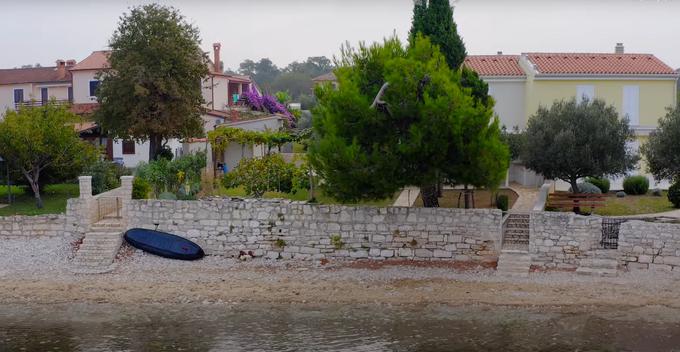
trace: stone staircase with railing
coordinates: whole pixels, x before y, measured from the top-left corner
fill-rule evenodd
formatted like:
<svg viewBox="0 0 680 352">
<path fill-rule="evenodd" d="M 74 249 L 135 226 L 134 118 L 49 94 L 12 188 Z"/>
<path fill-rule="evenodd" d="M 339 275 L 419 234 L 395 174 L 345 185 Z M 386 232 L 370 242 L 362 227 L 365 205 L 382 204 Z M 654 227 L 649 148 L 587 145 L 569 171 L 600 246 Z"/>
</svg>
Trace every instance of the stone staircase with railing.
<svg viewBox="0 0 680 352">
<path fill-rule="evenodd" d="M 521 213 L 509 213 L 504 220 L 503 231 L 502 247 L 497 266 L 497 275 L 527 277 L 531 266 L 531 258 L 528 252 L 530 215 Z"/>
<path fill-rule="evenodd" d="M 77 273 L 91 274 L 108 272 L 115 269 L 114 260 L 121 246 L 124 228 L 121 219 L 113 218 L 106 218 L 91 225 L 90 229 L 84 238 L 79 250 L 77 251 L 73 262 L 74 266 L 73 271 Z"/>
</svg>

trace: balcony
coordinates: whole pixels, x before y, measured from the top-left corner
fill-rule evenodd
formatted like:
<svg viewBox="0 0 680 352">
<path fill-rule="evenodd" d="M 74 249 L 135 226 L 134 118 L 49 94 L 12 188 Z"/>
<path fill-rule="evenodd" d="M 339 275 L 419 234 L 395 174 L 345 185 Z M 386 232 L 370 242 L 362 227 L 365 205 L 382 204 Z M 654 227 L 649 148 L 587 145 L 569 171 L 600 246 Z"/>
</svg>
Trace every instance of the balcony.
<svg viewBox="0 0 680 352">
<path fill-rule="evenodd" d="M 68 105 L 72 104 L 72 100 L 56 100 L 52 99 L 52 100 L 45 101 L 39 100 L 32 100 L 28 101 L 16 102 L 14 103 L 15 109 L 18 109 L 22 107 L 39 107 L 45 105 L 47 105 L 48 102 L 52 102 L 58 105 Z"/>
</svg>

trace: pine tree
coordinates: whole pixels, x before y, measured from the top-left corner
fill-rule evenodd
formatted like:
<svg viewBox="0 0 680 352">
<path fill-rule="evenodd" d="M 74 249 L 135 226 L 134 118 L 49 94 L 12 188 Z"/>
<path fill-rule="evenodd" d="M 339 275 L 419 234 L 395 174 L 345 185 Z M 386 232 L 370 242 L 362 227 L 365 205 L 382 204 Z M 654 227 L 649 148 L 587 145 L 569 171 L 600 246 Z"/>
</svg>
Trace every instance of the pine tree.
<svg viewBox="0 0 680 352">
<path fill-rule="evenodd" d="M 443 53 L 450 68 L 456 70 L 460 68 L 467 54 L 463 41 L 457 32 L 457 28 L 456 24 L 453 20 L 453 10 L 448 0 L 414 0 L 414 13 L 412 27 L 410 33 L 410 44 L 412 45 L 417 33 L 421 33 L 426 36 L 430 37 L 432 43 L 438 45 Z"/>
</svg>

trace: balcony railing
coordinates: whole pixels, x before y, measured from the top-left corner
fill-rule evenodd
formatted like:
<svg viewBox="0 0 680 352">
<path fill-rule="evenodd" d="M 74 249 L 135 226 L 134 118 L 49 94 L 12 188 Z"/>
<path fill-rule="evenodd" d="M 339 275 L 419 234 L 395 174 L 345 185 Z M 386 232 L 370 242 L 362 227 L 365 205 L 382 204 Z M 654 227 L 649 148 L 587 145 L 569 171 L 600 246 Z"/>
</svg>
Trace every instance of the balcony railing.
<svg viewBox="0 0 680 352">
<path fill-rule="evenodd" d="M 58 105 L 68 105 L 72 104 L 72 100 L 50 100 L 46 101 L 38 100 L 31 100 L 29 101 L 15 102 L 15 109 L 19 109 L 21 107 L 38 107 L 42 106 L 47 105 L 48 102 L 52 102 Z"/>
</svg>

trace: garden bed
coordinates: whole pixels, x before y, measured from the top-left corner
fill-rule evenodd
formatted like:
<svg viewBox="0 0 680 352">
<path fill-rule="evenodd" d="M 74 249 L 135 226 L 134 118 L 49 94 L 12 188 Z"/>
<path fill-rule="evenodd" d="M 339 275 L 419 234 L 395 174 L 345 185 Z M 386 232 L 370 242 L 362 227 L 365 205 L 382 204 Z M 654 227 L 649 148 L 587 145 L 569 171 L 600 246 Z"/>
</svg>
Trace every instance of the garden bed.
<svg viewBox="0 0 680 352">
<path fill-rule="evenodd" d="M 495 201 L 494 202 L 496 195 L 507 195 L 509 200 L 508 207 L 510 210 L 518 198 L 517 193 L 510 189 L 500 189 L 494 192 L 487 190 L 474 190 L 474 208 L 496 208 Z M 442 193 L 442 197 L 439 198 L 439 206 L 445 208 L 464 208 L 464 200 L 461 194 L 462 190 L 454 189 L 445 189 Z M 422 197 L 419 195 L 414 204 L 415 207 L 423 207 Z"/>
<path fill-rule="evenodd" d="M 317 204 L 333 204 L 356 205 L 384 207 L 391 206 L 396 199 L 399 193 L 398 193 L 387 199 L 374 201 L 364 201 L 356 203 L 343 203 L 323 193 L 319 188 L 314 191 Z M 308 201 L 309 197 L 309 194 L 307 190 L 300 190 L 293 193 L 271 192 L 265 192 L 262 198 L 279 198 L 297 201 Z M 240 197 L 244 198 L 249 197 L 243 187 L 228 188 L 220 187 L 220 189 L 216 190 L 213 195 L 220 196 Z"/>
</svg>

